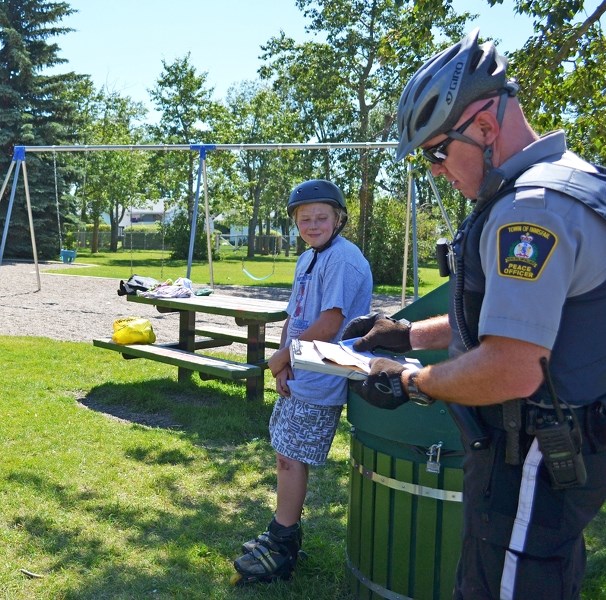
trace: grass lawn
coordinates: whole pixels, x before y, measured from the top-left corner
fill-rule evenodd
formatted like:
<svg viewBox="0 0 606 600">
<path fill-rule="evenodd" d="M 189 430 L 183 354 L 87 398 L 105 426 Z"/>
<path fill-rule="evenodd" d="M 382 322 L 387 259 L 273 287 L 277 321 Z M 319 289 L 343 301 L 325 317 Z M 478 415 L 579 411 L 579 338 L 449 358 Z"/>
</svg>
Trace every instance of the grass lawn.
<svg viewBox="0 0 606 600">
<path fill-rule="evenodd" d="M 214 381 L 177 384 L 175 368 L 150 361 L 128 361 L 86 343 L 58 342 L 41 337 L 0 337 L 3 391 L 0 397 L 0 495 L 2 509 L 0 513 L 0 600 L 196 599 L 341 600 L 351 598 L 346 580 L 345 557 L 349 470 L 349 425 L 344 414 L 325 468 L 312 470 L 304 518 L 305 548 L 310 558 L 301 562 L 292 581 L 234 589 L 229 582 L 241 542 L 255 536 L 271 519 L 275 501 L 274 455 L 268 441 L 267 424 L 276 396 L 271 377 L 267 375 L 264 403 L 247 403 L 243 385 Z M 80 254 L 77 263 L 97 263 L 96 267 L 66 267 L 65 273 L 127 278 L 131 272 L 160 278 L 157 253 L 142 253 L 131 268 L 131 257 L 122 255 L 90 256 Z M 606 514 L 604 508 L 588 529 L 588 567 L 582 600 L 606 600 Z M 216 262 L 216 283 L 252 283 L 242 272 L 241 258 Z M 295 258 L 277 262 L 272 285 L 290 286 Z M 184 262 L 164 265 L 163 278 L 184 276 Z M 191 276 L 195 283 L 205 283 L 203 266 L 196 266 Z M 259 271 L 273 263 L 272 259 L 252 263 Z"/>
<path fill-rule="evenodd" d="M 187 271 L 187 261 L 170 259 L 167 254 L 160 251 L 121 250 L 116 253 L 104 252 L 92 254 L 87 250 L 79 250 L 76 262 L 54 272 L 58 273 L 127 279 L 132 274 L 152 277 L 159 280 L 174 279 L 185 276 Z M 220 260 L 213 261 L 213 280 L 216 285 L 235 285 L 291 288 L 297 256 L 292 253 L 288 258 L 283 255 L 273 256 L 256 256 L 252 259 L 246 258 L 246 250 L 241 248 L 237 250 L 222 248 Z M 422 296 L 444 281 L 439 275 L 434 264 L 419 266 L 419 295 Z M 207 286 L 210 282 L 210 269 L 208 263 L 194 261 L 191 270 L 191 279 L 195 284 Z M 401 286 L 375 285 L 375 293 L 401 296 Z M 407 298 L 413 295 L 413 286 L 407 286 Z"/>
<path fill-rule="evenodd" d="M 52 341 L 41 338 L 0 337 L 4 384 L 1 404 L 0 445 L 2 456 L 0 467 L 2 509 L 0 513 L 0 598 L 14 600 L 49 599 L 230 598 L 309 598 L 331 600 L 348 597 L 344 576 L 344 545 L 347 507 L 349 426 L 343 418 L 326 468 L 313 470 L 305 516 L 305 545 L 309 556 L 290 583 L 234 589 L 229 582 L 241 543 L 254 536 L 270 521 L 274 507 L 274 456 L 268 442 L 267 425 L 275 397 L 269 379 L 265 403 L 247 403 L 243 385 L 192 380 L 191 384 L 177 384 L 175 368 L 148 361 L 123 361 L 115 353 L 102 352 L 88 344 Z M 21 569 L 43 576 L 30 578 Z"/>
</svg>

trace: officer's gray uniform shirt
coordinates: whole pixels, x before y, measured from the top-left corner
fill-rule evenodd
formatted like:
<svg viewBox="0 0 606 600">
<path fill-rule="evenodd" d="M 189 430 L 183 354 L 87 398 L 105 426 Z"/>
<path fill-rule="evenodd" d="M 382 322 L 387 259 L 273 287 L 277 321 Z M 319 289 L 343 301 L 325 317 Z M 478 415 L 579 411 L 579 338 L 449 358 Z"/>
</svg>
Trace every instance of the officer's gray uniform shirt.
<svg viewBox="0 0 606 600">
<path fill-rule="evenodd" d="M 582 203 L 557 192 L 541 188 L 518 188 L 515 192 L 498 201 L 491 210 L 480 239 L 480 252 L 486 285 L 479 323 L 479 336 L 494 335 L 517 339 L 552 349 L 559 329 L 562 306 L 567 298 L 578 296 L 595 288 L 606 280 L 606 222 Z M 587 169 L 587 163 L 566 150 L 564 133 L 555 132 L 535 142 L 500 167 L 507 173 L 517 172 L 537 162 L 552 162 Z"/>
</svg>

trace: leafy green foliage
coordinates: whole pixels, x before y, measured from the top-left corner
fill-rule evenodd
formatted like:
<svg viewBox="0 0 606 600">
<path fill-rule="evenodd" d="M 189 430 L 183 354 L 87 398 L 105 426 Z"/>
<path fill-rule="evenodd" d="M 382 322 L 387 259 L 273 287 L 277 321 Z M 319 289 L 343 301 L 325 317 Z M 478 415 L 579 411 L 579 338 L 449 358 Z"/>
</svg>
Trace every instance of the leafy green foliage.
<svg viewBox="0 0 606 600">
<path fill-rule="evenodd" d="M 405 226 L 404 222 L 405 208 L 401 203 L 385 199 L 375 200 L 375 209 L 381 218 L 375 220 L 367 246 L 369 250 L 367 256 L 370 263 L 373 275 L 373 280 L 380 284 L 401 285 L 405 239 Z M 410 261 L 407 275 L 412 272 L 412 261 Z"/>
<path fill-rule="evenodd" d="M 288 105 L 300 115 L 301 126 L 321 141 L 388 141 L 392 136 L 398 98 L 405 82 L 420 64 L 420 60 L 435 51 L 434 33 L 460 34 L 465 17 L 456 15 L 449 5 L 446 10 L 438 0 L 402 3 L 391 0 L 324 0 L 317 2 L 310 0 L 298 0 L 297 5 L 309 20 L 308 31 L 326 41 L 310 42 L 299 45 L 284 35 L 272 38 L 264 47 L 267 64 L 260 72 L 263 77 L 274 79 L 274 85 L 284 97 Z M 369 237 L 366 230 L 375 228 L 374 207 L 376 188 L 385 164 L 394 159 L 387 154 L 363 152 L 341 153 L 340 162 L 323 176 L 339 181 L 342 177 L 346 183 L 345 190 L 358 199 L 360 216 L 356 240 L 362 251 L 366 253 Z"/>
<path fill-rule="evenodd" d="M 3 0 L 0 4 L 0 169 L 6 174 L 12 158 L 14 145 L 50 145 L 68 143 L 73 137 L 73 128 L 77 120 L 76 106 L 70 93 L 70 88 L 79 86 L 84 77 L 73 73 L 49 76 L 41 74 L 43 70 L 66 62 L 59 55 L 59 46 L 48 41 L 71 30 L 56 24 L 73 12 L 67 3 L 41 0 Z M 37 226 L 36 245 L 40 258 L 56 257 L 59 251 L 59 233 L 57 223 L 52 161 L 39 155 L 28 157 L 28 179 L 31 198 L 33 218 Z M 20 200 L 14 203 L 6 250 L 10 255 L 18 257 L 31 257 L 30 234 L 22 179 L 18 191 Z M 0 224 L 4 227 L 8 203 L 4 202 L 0 207 Z"/>
<path fill-rule="evenodd" d="M 156 84 L 150 91 L 150 97 L 160 115 L 159 124 L 149 127 L 149 133 L 156 142 L 170 144 L 182 144 L 203 143 L 209 136 L 209 131 L 213 129 L 215 120 L 221 113 L 221 107 L 212 100 L 212 88 L 207 87 L 207 72 L 199 73 L 191 62 L 191 56 L 188 54 L 169 63 L 162 61 L 163 70 L 157 80 Z M 148 175 L 151 180 L 159 182 L 160 195 L 169 205 L 182 207 L 191 217 L 193 209 L 196 184 L 196 169 L 199 162 L 198 157 L 194 152 L 183 152 L 173 156 L 159 154 L 153 157 Z"/>
<path fill-rule="evenodd" d="M 301 171 L 302 157 L 297 153 L 285 150 L 270 152 L 262 150 L 245 150 L 237 154 L 231 166 L 235 171 L 231 180 L 235 185 L 235 192 L 244 199 L 247 207 L 249 245 L 248 257 L 254 256 L 253 240 L 259 226 L 259 234 L 263 225 L 269 230 L 271 215 L 277 221 L 286 216 L 286 201 L 291 190 L 300 180 L 292 181 Z M 250 82 L 242 84 L 239 89 L 231 88 L 226 102 L 232 128 L 241 142 L 248 144 L 260 144 L 302 141 L 301 134 L 298 130 L 295 115 L 288 111 L 283 111 L 279 96 L 265 85 Z M 224 133 L 230 132 L 229 127 Z"/>
<path fill-rule="evenodd" d="M 516 11 L 533 15 L 535 33 L 520 49 L 511 54 L 511 73 L 517 77 L 521 85 L 520 95 L 531 122 L 539 131 L 544 132 L 557 128 L 566 129 L 569 146 L 585 158 L 598 162 L 606 162 L 606 149 L 603 141 L 606 137 L 606 48 L 600 20 L 606 12 L 606 2 L 600 1 L 589 15 L 585 10 L 586 1 L 548 0 L 535 1 L 517 0 Z"/>
<path fill-rule="evenodd" d="M 171 256 L 175 259 L 187 259 L 189 254 L 190 241 L 191 237 L 191 229 L 189 220 L 187 214 L 182 211 L 178 211 L 174 216 L 170 223 L 165 224 L 165 245 L 171 249 Z M 194 260 L 208 260 L 208 245 L 205 231 L 202 220 L 203 219 L 199 219 L 194 243 L 193 256 Z M 220 255 L 213 250 L 212 256 L 213 260 L 219 260 Z"/>
<path fill-rule="evenodd" d="M 111 249 L 116 251 L 118 243 L 119 224 L 128 210 L 141 205 L 147 199 L 143 193 L 147 161 L 150 156 L 141 152 L 95 152 L 88 157 L 86 167 L 86 190 L 81 190 L 87 194 L 81 198 L 82 211 L 93 224 L 94 232 L 92 251 L 98 251 L 98 241 L 96 235 L 100 227 L 102 215 L 109 215 L 111 230 Z M 82 128 L 81 134 L 86 144 L 101 145 L 135 145 L 142 142 L 144 131 L 140 123 L 146 112 L 143 106 L 127 97 L 101 90 L 90 97 L 87 106 L 89 120 L 86 126 Z"/>
</svg>

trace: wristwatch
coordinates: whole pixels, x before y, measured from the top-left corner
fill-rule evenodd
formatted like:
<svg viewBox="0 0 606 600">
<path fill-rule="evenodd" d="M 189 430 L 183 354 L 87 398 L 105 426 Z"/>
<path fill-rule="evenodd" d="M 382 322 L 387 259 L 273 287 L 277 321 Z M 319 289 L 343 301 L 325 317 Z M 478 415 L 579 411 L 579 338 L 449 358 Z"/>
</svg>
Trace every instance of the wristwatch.
<svg viewBox="0 0 606 600">
<path fill-rule="evenodd" d="M 421 406 L 427 406 L 432 405 L 435 401 L 435 399 L 426 394 L 419 389 L 416 383 L 416 379 L 419 374 L 419 371 L 415 371 L 409 376 L 407 385 L 407 389 L 410 400 L 415 403 Z"/>
</svg>

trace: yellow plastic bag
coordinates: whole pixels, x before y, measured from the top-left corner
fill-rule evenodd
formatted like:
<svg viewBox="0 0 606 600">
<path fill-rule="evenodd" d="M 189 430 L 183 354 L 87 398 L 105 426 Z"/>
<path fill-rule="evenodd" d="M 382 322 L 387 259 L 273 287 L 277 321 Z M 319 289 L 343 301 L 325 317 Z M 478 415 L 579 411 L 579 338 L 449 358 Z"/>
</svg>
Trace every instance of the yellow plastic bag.
<svg viewBox="0 0 606 600">
<path fill-rule="evenodd" d="M 155 342 L 156 336 L 153 330 L 151 322 L 147 319 L 134 317 L 128 317 L 114 320 L 113 327 L 114 332 L 111 339 L 115 343 L 124 345 L 131 344 L 151 344 Z"/>
</svg>

